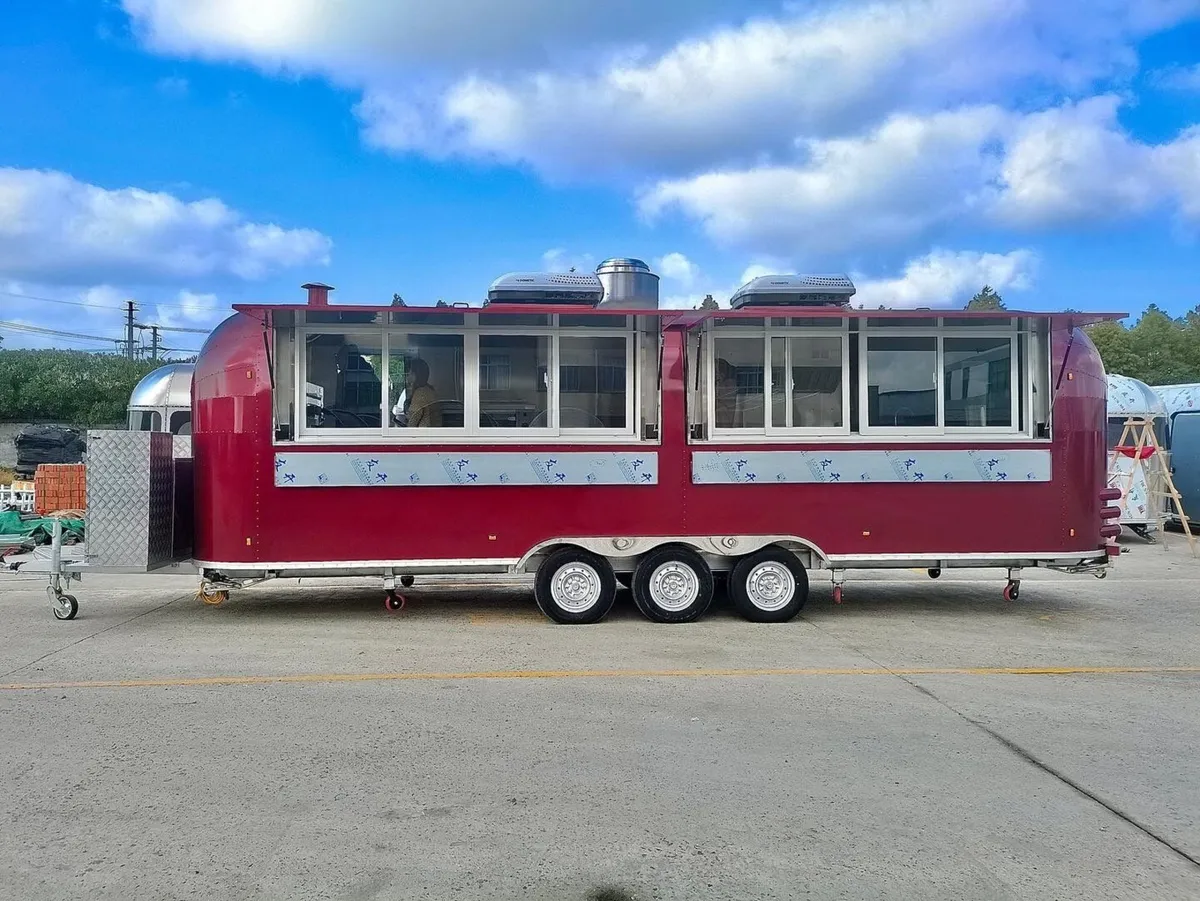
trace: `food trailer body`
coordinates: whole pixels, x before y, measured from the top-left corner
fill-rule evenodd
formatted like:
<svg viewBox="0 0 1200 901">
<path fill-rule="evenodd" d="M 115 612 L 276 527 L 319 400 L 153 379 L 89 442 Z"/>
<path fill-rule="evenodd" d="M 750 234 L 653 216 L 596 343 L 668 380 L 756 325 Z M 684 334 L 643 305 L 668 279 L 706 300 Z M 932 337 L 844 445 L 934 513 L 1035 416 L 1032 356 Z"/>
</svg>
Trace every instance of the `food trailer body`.
<svg viewBox="0 0 1200 901">
<path fill-rule="evenodd" d="M 391 608 L 400 604 L 397 585 L 424 574 L 533 572 L 538 605 L 556 622 L 593 623 L 610 609 L 618 581 L 630 583 L 639 609 L 656 622 L 687 622 L 704 613 L 721 576 L 738 611 L 754 621 L 781 621 L 794 616 L 807 595 L 809 570 L 831 569 L 837 601 L 848 569 L 997 567 L 1007 571 L 1006 597 L 1016 598 L 1022 567 L 1041 566 L 1104 576 L 1112 553 L 1105 475 L 1105 378 L 1098 354 L 1080 327 L 1111 316 L 1073 313 L 854 310 L 845 278 L 783 277 L 749 284 L 722 310 L 659 310 L 656 284 L 641 297 L 614 304 L 590 274 L 501 278 L 481 308 L 329 305 L 327 286 L 310 285 L 307 305 L 243 305 L 211 334 L 197 360 L 192 391 L 195 500 L 192 561 L 210 598 L 255 581 L 279 577 L 380 576 Z M 141 455 L 147 487 L 169 452 L 150 444 L 113 453 Z M 132 568 L 144 566 L 140 538 Z"/>
</svg>

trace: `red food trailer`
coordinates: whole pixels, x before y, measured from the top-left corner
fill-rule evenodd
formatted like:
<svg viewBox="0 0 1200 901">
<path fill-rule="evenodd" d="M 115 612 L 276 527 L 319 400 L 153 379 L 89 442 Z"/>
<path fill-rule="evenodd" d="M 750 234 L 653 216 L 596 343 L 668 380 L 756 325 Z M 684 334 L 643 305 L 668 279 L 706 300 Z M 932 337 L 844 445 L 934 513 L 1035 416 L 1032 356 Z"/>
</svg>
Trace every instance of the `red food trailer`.
<svg viewBox="0 0 1200 901">
<path fill-rule="evenodd" d="M 209 601 L 223 601 L 230 590 L 275 577 L 378 576 L 390 610 L 402 606 L 401 588 L 424 574 L 533 573 L 538 607 L 560 624 L 602 620 L 623 582 L 643 614 L 656 622 L 688 622 L 705 613 L 721 580 L 739 614 L 758 622 L 783 622 L 794 616 L 808 597 L 808 572 L 829 569 L 837 602 L 848 570 L 882 568 L 996 567 L 1006 572 L 1005 598 L 1017 599 L 1022 568 L 1038 566 L 1104 577 L 1114 550 L 1105 475 L 1106 374 L 1082 327 L 1115 314 L 852 309 L 853 285 L 843 276 L 768 276 L 742 287 L 725 310 L 659 309 L 656 279 L 639 260 L 617 260 L 587 274 L 514 274 L 495 281 L 483 306 L 406 307 L 329 304 L 329 286 L 310 284 L 305 305 L 241 305 L 207 340 L 196 363 L 193 386 L 193 461 L 172 460 L 168 435 L 94 432 L 89 446 L 88 560 L 52 572 L 51 596 L 62 619 L 77 608 L 64 585 L 90 569 L 176 572 L 194 566 Z M 173 466 L 194 465 L 194 506 L 183 523 L 166 486 Z"/>
</svg>

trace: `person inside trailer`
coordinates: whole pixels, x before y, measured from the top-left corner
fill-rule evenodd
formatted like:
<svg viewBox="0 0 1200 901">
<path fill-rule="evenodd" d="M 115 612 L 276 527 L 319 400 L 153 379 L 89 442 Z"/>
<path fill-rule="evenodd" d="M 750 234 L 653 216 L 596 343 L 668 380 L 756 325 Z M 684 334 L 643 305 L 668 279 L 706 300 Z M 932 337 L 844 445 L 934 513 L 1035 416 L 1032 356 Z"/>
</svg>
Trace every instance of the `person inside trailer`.
<svg viewBox="0 0 1200 901">
<path fill-rule="evenodd" d="M 737 415 L 737 386 L 733 368 L 727 360 L 719 358 L 716 363 L 715 408 L 716 428 L 731 428 L 735 427 Z"/>
<path fill-rule="evenodd" d="M 413 359 L 405 375 L 406 389 L 392 412 L 397 422 L 411 428 L 435 428 L 441 425 L 441 418 L 436 393 L 429 383 L 429 364 L 420 357 Z"/>
</svg>

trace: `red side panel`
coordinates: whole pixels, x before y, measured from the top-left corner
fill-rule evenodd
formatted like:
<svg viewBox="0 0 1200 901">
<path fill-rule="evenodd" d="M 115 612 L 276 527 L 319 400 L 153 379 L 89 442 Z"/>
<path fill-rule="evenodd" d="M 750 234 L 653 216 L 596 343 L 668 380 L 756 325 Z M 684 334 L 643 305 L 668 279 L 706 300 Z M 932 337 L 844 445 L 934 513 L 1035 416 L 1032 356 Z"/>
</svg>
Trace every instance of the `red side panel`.
<svg viewBox="0 0 1200 901">
<path fill-rule="evenodd" d="M 196 465 L 196 559 L 208 562 L 287 562 L 519 558 L 540 541 L 571 536 L 789 534 L 806 537 L 829 555 L 968 553 L 1089 552 L 1102 547 L 1099 492 L 1104 488 L 1105 381 L 1097 352 L 1085 335 L 1077 331 L 1068 351 L 1068 332 L 1054 332 L 1051 363 L 1058 388 L 1053 401 L 1053 473 L 1051 482 L 847 484 L 693 485 L 686 431 L 683 333 L 669 328 L 664 335 L 662 395 L 663 424 L 656 486 L 547 486 L 284 488 L 275 487 L 271 386 L 262 324 L 251 314 L 236 313 L 210 336 L 197 363 L 193 392 L 194 450 Z M 952 445 L 909 442 L 868 447 L 903 449 L 958 447 L 980 449 L 1005 446 L 967 441 Z M 382 444 L 353 450 L 405 452 L 404 446 Z M 309 448 L 289 444 L 289 454 L 304 454 Z M 530 451 L 545 449 L 532 445 L 503 450 Z M 424 445 L 411 451 L 445 450 Z M 352 449 L 326 445 L 311 450 Z M 649 452 L 645 445 L 625 449 Z"/>
</svg>

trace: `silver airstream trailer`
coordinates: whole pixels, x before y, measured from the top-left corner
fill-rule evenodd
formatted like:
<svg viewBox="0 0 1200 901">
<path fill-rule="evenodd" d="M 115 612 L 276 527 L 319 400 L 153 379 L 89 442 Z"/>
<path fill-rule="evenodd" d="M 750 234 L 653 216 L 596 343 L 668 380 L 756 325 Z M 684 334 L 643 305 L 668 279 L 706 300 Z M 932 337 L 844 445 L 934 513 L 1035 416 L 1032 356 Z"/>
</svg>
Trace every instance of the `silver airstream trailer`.
<svg viewBox="0 0 1200 901">
<path fill-rule="evenodd" d="M 131 395 L 128 410 L 128 425 L 130 430 L 168 432 L 174 436 L 175 456 L 190 456 L 192 423 L 191 391 L 194 365 L 190 363 L 171 363 L 158 368 L 146 375 L 136 386 Z"/>
<path fill-rule="evenodd" d="M 1150 538 L 1150 532 L 1158 530 L 1164 507 L 1158 478 L 1147 453 L 1158 453 L 1158 449 L 1143 448 L 1143 455 L 1138 456 L 1130 442 L 1137 439 L 1126 436 L 1126 446 L 1119 447 L 1127 420 L 1152 421 L 1157 438 L 1162 441 L 1166 434 L 1167 412 L 1162 399 L 1143 381 L 1116 374 L 1107 374 L 1107 404 L 1108 486 L 1122 490 L 1122 496 L 1118 504 L 1122 512 L 1119 522 L 1144 538 Z"/>
</svg>

